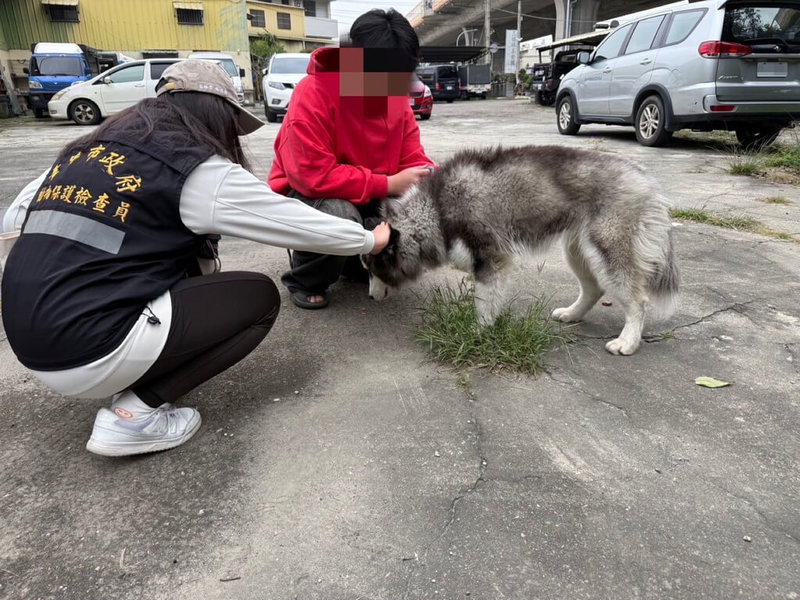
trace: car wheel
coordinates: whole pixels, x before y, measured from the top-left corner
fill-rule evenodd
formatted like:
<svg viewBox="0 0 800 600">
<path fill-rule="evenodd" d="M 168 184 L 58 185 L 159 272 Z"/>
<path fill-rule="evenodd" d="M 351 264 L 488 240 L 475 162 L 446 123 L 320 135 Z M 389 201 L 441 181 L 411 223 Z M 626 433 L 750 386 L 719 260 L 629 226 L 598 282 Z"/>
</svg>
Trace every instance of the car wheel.
<svg viewBox="0 0 800 600">
<path fill-rule="evenodd" d="M 101 117 L 99 109 L 96 104 L 89 100 L 81 99 L 72 103 L 69 108 L 69 116 L 77 125 L 95 125 L 100 122 Z"/>
<path fill-rule="evenodd" d="M 431 114 L 421 114 L 420 117 L 421 120 L 428 120 L 431 118 Z"/>
<path fill-rule="evenodd" d="M 39 108 L 35 108 L 33 109 L 34 115 L 34 117 L 38 119 L 49 117 L 49 114 L 43 109 Z"/>
<path fill-rule="evenodd" d="M 564 135 L 573 135 L 577 134 L 580 128 L 580 124 L 576 123 L 574 119 L 575 110 L 574 109 L 574 103 L 570 95 L 566 95 L 559 101 L 557 109 L 557 124 L 559 132 Z"/>
<path fill-rule="evenodd" d="M 272 111 L 268 108 L 265 105 L 265 110 L 266 118 L 269 123 L 273 123 L 277 122 L 277 120 L 278 116 L 276 112 Z"/>
<path fill-rule="evenodd" d="M 672 132 L 665 129 L 666 114 L 664 108 L 663 102 L 659 96 L 654 95 L 645 99 L 639 107 L 636 114 L 635 127 L 637 141 L 644 146 L 656 147 L 665 145 L 672 136 Z"/>
<path fill-rule="evenodd" d="M 446 101 L 448 104 L 453 102 L 453 99 L 451 98 L 449 99 L 446 100 Z"/>
<path fill-rule="evenodd" d="M 783 128 L 771 126 L 760 127 L 756 126 L 744 127 L 736 129 L 736 136 L 739 143 L 742 147 L 748 150 L 757 151 L 766 147 L 773 143 L 780 133 Z"/>
</svg>

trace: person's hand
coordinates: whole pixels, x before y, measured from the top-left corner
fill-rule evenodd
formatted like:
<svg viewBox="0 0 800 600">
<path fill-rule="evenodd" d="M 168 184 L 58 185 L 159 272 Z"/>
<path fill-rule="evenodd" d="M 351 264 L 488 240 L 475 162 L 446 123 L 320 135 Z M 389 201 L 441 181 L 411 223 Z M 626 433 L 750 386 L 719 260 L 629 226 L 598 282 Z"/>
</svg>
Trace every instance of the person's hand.
<svg viewBox="0 0 800 600">
<path fill-rule="evenodd" d="M 399 196 L 406 192 L 411 186 L 430 176 L 432 172 L 428 166 L 417 166 L 408 168 L 401 171 L 394 175 L 387 177 L 388 181 L 388 196 Z"/>
<path fill-rule="evenodd" d="M 374 247 L 369 254 L 376 255 L 385 249 L 389 242 L 391 230 L 389 224 L 385 222 L 381 222 L 376 228 L 372 230 L 374 241 Z"/>
</svg>

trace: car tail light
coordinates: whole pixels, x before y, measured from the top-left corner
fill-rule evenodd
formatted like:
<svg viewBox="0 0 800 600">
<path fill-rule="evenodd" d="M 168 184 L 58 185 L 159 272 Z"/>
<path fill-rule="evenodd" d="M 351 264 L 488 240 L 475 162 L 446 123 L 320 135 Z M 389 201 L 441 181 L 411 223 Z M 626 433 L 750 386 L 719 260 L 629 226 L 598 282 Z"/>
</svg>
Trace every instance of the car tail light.
<svg viewBox="0 0 800 600">
<path fill-rule="evenodd" d="M 436 84 L 436 90 L 439 91 L 441 90 L 441 85 L 438 81 Z"/>
<path fill-rule="evenodd" d="M 742 57 L 752 53 L 752 48 L 748 45 L 718 41 L 707 41 L 700 44 L 698 51 L 702 57 L 709 58 L 734 57 Z"/>
</svg>

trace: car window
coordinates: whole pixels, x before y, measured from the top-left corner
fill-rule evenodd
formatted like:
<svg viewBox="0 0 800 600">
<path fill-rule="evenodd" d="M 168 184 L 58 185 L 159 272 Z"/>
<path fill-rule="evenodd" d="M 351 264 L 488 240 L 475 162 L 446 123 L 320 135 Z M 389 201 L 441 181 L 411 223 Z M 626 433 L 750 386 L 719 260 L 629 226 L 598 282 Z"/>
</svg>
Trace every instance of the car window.
<svg viewBox="0 0 800 600">
<path fill-rule="evenodd" d="M 429 86 L 433 84 L 434 80 L 434 75 L 432 70 L 420 70 L 416 72 L 420 78 L 423 82 Z"/>
<path fill-rule="evenodd" d="M 288 57 L 277 58 L 273 60 L 270 69 L 270 73 L 283 74 L 290 73 L 295 74 L 302 73 L 302 74 L 306 73 L 310 55 L 298 58 Z"/>
<path fill-rule="evenodd" d="M 111 80 L 112 83 L 121 83 L 126 82 L 141 81 L 144 76 L 144 64 L 133 65 L 122 68 L 106 76 Z"/>
<path fill-rule="evenodd" d="M 756 2 L 743 6 L 726 6 L 723 24 L 722 41 L 745 43 L 756 42 L 760 40 L 770 40 L 779 39 L 792 44 L 800 43 L 800 10 L 797 6 L 763 5 Z"/>
<path fill-rule="evenodd" d="M 701 10 L 697 10 L 678 12 L 674 13 L 664 44 L 669 45 L 681 42 L 686 39 L 702 18 L 706 11 L 705 8 Z"/>
<path fill-rule="evenodd" d="M 57 76 L 61 75 L 72 76 L 78 76 L 82 75 L 82 66 L 81 59 L 76 57 L 60 56 L 53 56 L 51 57 L 36 57 L 33 62 L 34 68 L 34 75 L 49 76 Z"/>
<path fill-rule="evenodd" d="M 629 24 L 622 27 L 607 37 L 598 47 L 595 52 L 595 60 L 600 60 L 612 58 L 618 56 L 625 40 L 633 25 Z"/>
<path fill-rule="evenodd" d="M 156 80 L 160 79 L 165 69 L 173 63 L 171 62 L 151 62 L 150 65 L 150 71 L 151 79 Z"/>
<path fill-rule="evenodd" d="M 457 78 L 458 76 L 456 69 L 448 66 L 449 67 L 438 67 L 438 78 Z"/>
<path fill-rule="evenodd" d="M 239 72 L 233 60 L 231 59 L 219 59 L 219 63 L 229 76 L 234 77 L 239 77 Z"/>
<path fill-rule="evenodd" d="M 660 15 L 642 20 L 637 23 L 628 43 L 626 49 L 626 54 L 630 54 L 650 49 L 660 26 L 666 15 Z"/>
</svg>

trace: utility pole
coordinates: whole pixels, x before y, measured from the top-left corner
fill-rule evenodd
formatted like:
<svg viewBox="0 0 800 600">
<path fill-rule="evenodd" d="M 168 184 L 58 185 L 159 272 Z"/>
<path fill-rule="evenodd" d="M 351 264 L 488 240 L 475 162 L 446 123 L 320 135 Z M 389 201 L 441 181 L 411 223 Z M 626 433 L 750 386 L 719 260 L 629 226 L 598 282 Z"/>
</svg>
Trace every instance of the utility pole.
<svg viewBox="0 0 800 600">
<path fill-rule="evenodd" d="M 484 42 L 486 55 L 490 58 L 489 63 L 491 66 L 493 62 L 493 57 L 490 52 L 491 39 L 490 30 L 490 0 L 484 0 Z M 490 65 L 490 73 L 492 69 Z"/>
<path fill-rule="evenodd" d="M 484 0 L 484 42 L 486 51 L 488 52 L 491 43 L 490 36 L 490 0 Z"/>
<path fill-rule="evenodd" d="M 521 40 L 521 27 L 522 17 L 521 8 L 522 0 L 518 0 L 517 5 L 517 46 L 516 50 L 515 73 L 516 83 L 519 84 L 520 56 L 519 47 Z"/>
</svg>

